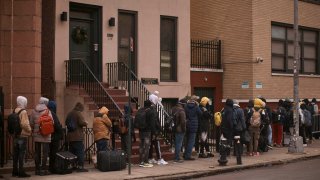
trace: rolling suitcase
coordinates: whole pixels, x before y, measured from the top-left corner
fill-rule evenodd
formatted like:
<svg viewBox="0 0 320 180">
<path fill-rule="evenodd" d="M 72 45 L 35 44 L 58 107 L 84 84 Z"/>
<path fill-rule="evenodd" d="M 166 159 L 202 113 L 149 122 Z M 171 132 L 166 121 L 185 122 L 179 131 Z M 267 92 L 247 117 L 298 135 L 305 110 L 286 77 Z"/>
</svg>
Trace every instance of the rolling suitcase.
<svg viewBox="0 0 320 180">
<path fill-rule="evenodd" d="M 98 152 L 97 157 L 97 167 L 100 171 L 104 172 L 109 171 L 116 171 L 121 170 L 126 168 L 126 160 L 124 151 L 120 150 L 114 150 L 110 151 L 102 151 Z"/>
<path fill-rule="evenodd" d="M 56 153 L 56 157 L 55 168 L 57 174 L 67 174 L 72 173 L 72 165 L 76 162 L 77 158 L 77 156 L 68 151 L 62 151 L 64 152 L 60 152 Z"/>
</svg>

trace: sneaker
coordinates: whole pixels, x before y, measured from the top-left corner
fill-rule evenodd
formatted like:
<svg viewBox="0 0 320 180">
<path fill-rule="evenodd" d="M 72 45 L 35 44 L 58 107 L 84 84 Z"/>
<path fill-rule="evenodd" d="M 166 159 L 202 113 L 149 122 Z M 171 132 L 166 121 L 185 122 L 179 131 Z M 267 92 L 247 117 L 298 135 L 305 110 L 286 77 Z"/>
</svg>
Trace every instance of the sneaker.
<svg viewBox="0 0 320 180">
<path fill-rule="evenodd" d="M 187 158 L 184 159 L 186 160 L 195 160 L 195 158 L 191 157 Z"/>
<path fill-rule="evenodd" d="M 153 159 L 149 159 L 148 163 L 149 161 L 149 164 L 156 164 L 157 162 L 154 158 Z"/>
<path fill-rule="evenodd" d="M 169 163 L 167 162 L 163 159 L 161 158 L 162 159 L 158 160 L 157 164 L 160 165 L 167 165 Z"/>
<path fill-rule="evenodd" d="M 272 149 L 271 150 L 274 148 L 270 145 L 267 145 L 268 149 Z"/>
<path fill-rule="evenodd" d="M 139 166 L 140 167 L 144 167 L 144 163 L 140 163 Z"/>
<path fill-rule="evenodd" d="M 303 147 L 307 147 L 307 144 L 303 144 Z"/>
<path fill-rule="evenodd" d="M 207 155 L 203 154 L 205 153 L 200 153 L 198 157 L 199 158 L 207 158 Z"/>
<path fill-rule="evenodd" d="M 260 154 L 261 153 L 258 152 L 254 153 L 253 157 L 254 156 L 259 156 Z"/>
<path fill-rule="evenodd" d="M 185 161 L 178 159 L 177 161 L 176 159 L 172 162 L 177 163 L 183 163 Z"/>
<path fill-rule="evenodd" d="M 145 163 L 143 165 L 144 168 L 149 168 L 153 167 L 153 164 Z"/>
</svg>

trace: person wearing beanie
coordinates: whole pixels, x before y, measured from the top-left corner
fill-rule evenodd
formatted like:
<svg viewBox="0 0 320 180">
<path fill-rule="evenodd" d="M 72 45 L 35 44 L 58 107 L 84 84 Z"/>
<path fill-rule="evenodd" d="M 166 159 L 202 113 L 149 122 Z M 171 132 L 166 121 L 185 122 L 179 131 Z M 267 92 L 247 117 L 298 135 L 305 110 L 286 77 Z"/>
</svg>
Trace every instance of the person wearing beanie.
<svg viewBox="0 0 320 180">
<path fill-rule="evenodd" d="M 51 134 L 51 142 L 49 145 L 50 150 L 49 153 L 49 171 L 52 173 L 56 173 L 55 165 L 56 159 L 56 154 L 58 151 L 60 147 L 60 142 L 63 137 L 63 133 L 62 126 L 58 117 L 56 113 L 56 105 L 55 101 L 49 101 L 47 106 L 51 113 L 54 121 L 54 133 Z"/>
<path fill-rule="evenodd" d="M 100 108 L 99 111 L 98 115 L 94 118 L 93 123 L 93 127 L 94 139 L 96 143 L 97 148 L 97 152 L 101 151 L 105 151 L 110 150 L 109 145 L 110 136 L 111 132 L 112 123 L 108 116 L 109 109 L 104 106 Z"/>
<path fill-rule="evenodd" d="M 29 120 L 28 114 L 26 110 L 27 106 L 27 98 L 23 96 L 18 96 L 17 99 L 17 106 L 14 110 L 15 114 L 16 113 L 20 112 L 19 116 L 20 120 L 20 125 L 22 130 L 20 135 L 15 135 L 13 138 L 13 167 L 12 176 L 15 177 L 25 178 L 26 177 L 30 177 L 30 175 L 25 173 L 24 166 L 24 159 L 26 151 L 28 137 L 31 135 L 32 131 Z"/>
<path fill-rule="evenodd" d="M 88 125 L 88 122 L 84 120 L 82 113 L 84 109 L 84 107 L 82 103 L 78 102 L 73 109 L 73 110 L 68 113 L 65 122 L 72 121 L 75 125 L 75 130 L 71 131 L 68 130 L 67 135 L 67 141 L 69 144 L 69 151 L 75 155 L 77 156 L 76 169 L 79 172 L 88 172 L 88 170 L 84 168 L 84 155 L 85 157 L 84 150 L 84 145 L 83 141 L 84 139 L 84 135 L 83 128 Z M 67 127 L 67 122 L 66 125 Z"/>
<path fill-rule="evenodd" d="M 40 97 L 39 102 L 33 110 L 30 117 L 30 123 L 33 130 L 33 140 L 35 143 L 35 168 L 36 166 L 35 174 L 42 176 L 51 174 L 49 173 L 51 172 L 47 171 L 46 163 L 47 165 L 47 160 L 49 153 L 49 145 L 51 142 L 51 134 L 45 136 L 39 133 L 40 129 L 39 122 L 40 117 L 46 113 L 50 116 L 54 124 L 54 122 L 52 114 L 49 110 L 47 106 L 49 102 L 49 99 L 45 97 Z"/>
<path fill-rule="evenodd" d="M 207 138 L 209 130 L 210 125 L 210 121 L 213 117 L 211 112 L 209 112 L 209 98 L 205 97 L 202 97 L 200 103 L 199 107 L 202 112 L 202 114 L 199 120 L 199 127 L 200 145 L 200 149 L 199 158 L 202 158 L 213 157 L 213 154 L 210 152 L 209 147 L 208 138 Z M 205 155 L 204 150 L 206 150 L 206 154 Z"/>
</svg>

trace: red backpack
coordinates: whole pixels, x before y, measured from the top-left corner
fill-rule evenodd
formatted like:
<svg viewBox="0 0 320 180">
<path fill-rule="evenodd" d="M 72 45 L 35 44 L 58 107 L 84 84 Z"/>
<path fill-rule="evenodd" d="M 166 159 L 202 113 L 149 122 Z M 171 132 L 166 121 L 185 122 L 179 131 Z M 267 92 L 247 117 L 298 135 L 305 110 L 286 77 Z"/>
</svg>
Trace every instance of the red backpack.
<svg viewBox="0 0 320 180">
<path fill-rule="evenodd" d="M 43 136 L 47 136 L 53 133 L 54 131 L 54 122 L 52 118 L 49 114 L 49 110 L 47 109 L 45 113 L 44 113 L 40 116 L 38 121 L 39 125 L 39 133 Z"/>
</svg>

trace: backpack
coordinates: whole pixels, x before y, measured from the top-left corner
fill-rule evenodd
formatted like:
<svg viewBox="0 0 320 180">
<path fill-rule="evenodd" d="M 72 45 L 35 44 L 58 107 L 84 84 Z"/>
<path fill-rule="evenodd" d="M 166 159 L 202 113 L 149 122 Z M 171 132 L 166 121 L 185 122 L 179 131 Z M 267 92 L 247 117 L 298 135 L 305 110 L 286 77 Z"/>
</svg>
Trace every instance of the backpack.
<svg viewBox="0 0 320 180">
<path fill-rule="evenodd" d="M 15 108 L 12 113 L 8 116 L 8 128 L 7 126 L 8 132 L 12 135 L 20 135 L 22 131 L 22 129 L 20 123 L 20 118 L 19 116 L 22 111 L 26 109 L 21 109 L 19 112 L 15 113 Z"/>
<path fill-rule="evenodd" d="M 302 112 L 304 116 L 304 123 L 307 127 L 312 126 L 311 115 L 311 114 L 308 110 L 304 109 L 306 110 L 302 110 Z"/>
<path fill-rule="evenodd" d="M 221 124 L 222 118 L 222 116 L 221 112 L 216 112 L 214 115 L 215 126 L 216 125 L 218 128 Z"/>
<path fill-rule="evenodd" d="M 67 128 L 67 132 L 72 132 L 76 130 L 77 126 L 75 120 L 73 120 L 73 118 L 69 116 L 68 116 L 65 123 Z"/>
<path fill-rule="evenodd" d="M 261 113 L 260 115 L 261 110 L 258 110 L 258 111 L 254 109 L 253 112 L 253 113 L 250 120 L 250 125 L 253 127 L 260 127 L 261 123 Z"/>
<path fill-rule="evenodd" d="M 183 110 L 177 110 L 177 112 L 166 117 L 165 119 L 164 128 L 166 132 L 172 132 L 174 129 L 175 131 L 176 119 L 177 114 L 181 112 Z"/>
<path fill-rule="evenodd" d="M 146 118 L 146 113 L 148 110 L 148 108 L 140 108 L 136 113 L 134 123 L 134 127 L 138 129 L 143 129 L 147 127 Z"/>
<path fill-rule="evenodd" d="M 244 130 L 243 129 L 242 123 L 240 117 L 239 117 L 236 109 L 234 107 L 233 112 L 233 128 L 236 132 L 240 132 Z"/>
<path fill-rule="evenodd" d="M 41 115 L 38 120 L 39 128 L 39 133 L 43 136 L 47 136 L 53 133 L 54 131 L 54 122 L 52 118 L 49 114 L 49 110 L 45 110 L 47 111 Z"/>
</svg>

